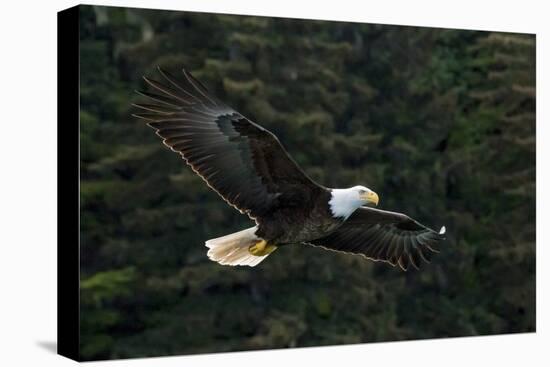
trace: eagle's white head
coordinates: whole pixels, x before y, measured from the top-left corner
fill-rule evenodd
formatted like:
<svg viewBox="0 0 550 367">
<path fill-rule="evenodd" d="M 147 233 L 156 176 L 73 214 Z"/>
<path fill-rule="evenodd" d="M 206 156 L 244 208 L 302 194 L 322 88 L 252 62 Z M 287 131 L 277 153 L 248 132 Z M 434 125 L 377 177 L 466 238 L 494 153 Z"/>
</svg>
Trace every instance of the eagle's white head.
<svg viewBox="0 0 550 367">
<path fill-rule="evenodd" d="M 373 191 L 363 186 L 354 186 L 354 187 L 343 189 L 331 189 L 331 198 L 329 201 L 329 206 L 333 217 L 341 217 L 346 220 L 355 210 L 361 206 L 369 204 L 377 205 L 379 201 L 378 195 Z"/>
</svg>

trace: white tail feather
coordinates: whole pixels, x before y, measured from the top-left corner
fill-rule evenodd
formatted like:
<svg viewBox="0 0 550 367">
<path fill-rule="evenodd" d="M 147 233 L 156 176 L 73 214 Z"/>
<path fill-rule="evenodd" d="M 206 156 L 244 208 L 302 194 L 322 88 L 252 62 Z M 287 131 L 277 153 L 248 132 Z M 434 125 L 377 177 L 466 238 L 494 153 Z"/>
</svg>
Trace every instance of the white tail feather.
<svg viewBox="0 0 550 367">
<path fill-rule="evenodd" d="M 223 265 L 240 265 L 255 266 L 265 259 L 269 254 L 262 256 L 257 256 L 250 254 L 248 250 L 250 246 L 261 240 L 261 239 L 254 234 L 258 228 L 257 226 L 217 238 L 208 240 L 205 244 L 209 249 L 207 253 L 208 256 L 211 260 Z"/>
</svg>

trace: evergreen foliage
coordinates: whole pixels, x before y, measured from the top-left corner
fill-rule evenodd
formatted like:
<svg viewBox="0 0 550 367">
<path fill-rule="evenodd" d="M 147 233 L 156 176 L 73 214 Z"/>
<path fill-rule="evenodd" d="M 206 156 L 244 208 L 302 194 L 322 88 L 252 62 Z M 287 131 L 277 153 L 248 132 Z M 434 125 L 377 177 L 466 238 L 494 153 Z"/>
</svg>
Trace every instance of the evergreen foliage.
<svg viewBox="0 0 550 367">
<path fill-rule="evenodd" d="M 81 8 L 81 352 L 85 359 L 116 358 L 355 343 L 535 331 L 535 37 L 505 33 L 313 21 L 85 6 Z M 184 66 L 233 108 L 275 132 L 292 156 L 311 177 L 329 187 L 347 187 L 362 183 L 380 194 L 382 209 L 401 211 L 434 228 L 447 225 L 448 238 L 439 255 L 419 271 L 405 272 L 358 257 L 302 246 L 282 248 L 256 268 L 223 267 L 206 259 L 205 240 L 250 227 L 252 222 L 228 206 L 189 169 L 178 155 L 170 152 L 144 123 L 131 117 L 131 103 L 140 100 L 133 90 L 145 88 L 141 75 L 154 76 L 156 64 L 175 73 Z"/>
</svg>

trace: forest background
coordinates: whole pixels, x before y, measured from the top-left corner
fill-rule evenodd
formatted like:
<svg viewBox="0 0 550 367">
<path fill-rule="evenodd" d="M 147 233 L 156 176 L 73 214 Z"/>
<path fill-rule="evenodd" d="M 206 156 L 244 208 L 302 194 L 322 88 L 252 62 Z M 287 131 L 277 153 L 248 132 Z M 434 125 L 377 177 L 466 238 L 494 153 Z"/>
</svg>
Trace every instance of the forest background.
<svg viewBox="0 0 550 367">
<path fill-rule="evenodd" d="M 81 78 L 80 113 L 81 177 L 81 351 L 83 359 L 103 359 L 325 345 L 526 332 L 535 331 L 535 36 L 507 33 L 118 8 L 81 5 L 80 41 Z M 176 154 L 169 151 L 143 122 L 131 117 L 133 103 L 142 100 L 133 90 L 145 88 L 141 75 L 157 78 L 157 64 L 175 74 L 184 66 L 224 101 L 248 117 L 276 133 L 290 154 L 311 177 L 328 187 L 347 187 L 362 183 L 380 194 L 380 208 L 404 212 L 435 229 L 446 224 L 448 238 L 430 264 L 409 272 L 357 257 L 301 245 L 282 249 L 256 268 L 223 267 L 206 259 L 205 240 L 250 227 L 250 220 L 225 204 Z"/>
</svg>

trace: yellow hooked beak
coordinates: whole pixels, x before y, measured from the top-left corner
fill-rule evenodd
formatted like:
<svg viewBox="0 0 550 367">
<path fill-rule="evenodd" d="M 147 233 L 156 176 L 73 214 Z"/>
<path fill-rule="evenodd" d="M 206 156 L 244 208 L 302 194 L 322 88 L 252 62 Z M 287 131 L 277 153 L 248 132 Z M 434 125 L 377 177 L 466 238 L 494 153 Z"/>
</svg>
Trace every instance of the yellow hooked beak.
<svg viewBox="0 0 550 367">
<path fill-rule="evenodd" d="M 376 206 L 378 205 L 379 199 L 378 194 L 373 191 L 370 191 L 366 193 L 360 195 L 361 200 L 368 202 L 366 203 L 371 203 L 375 205 Z"/>
</svg>

